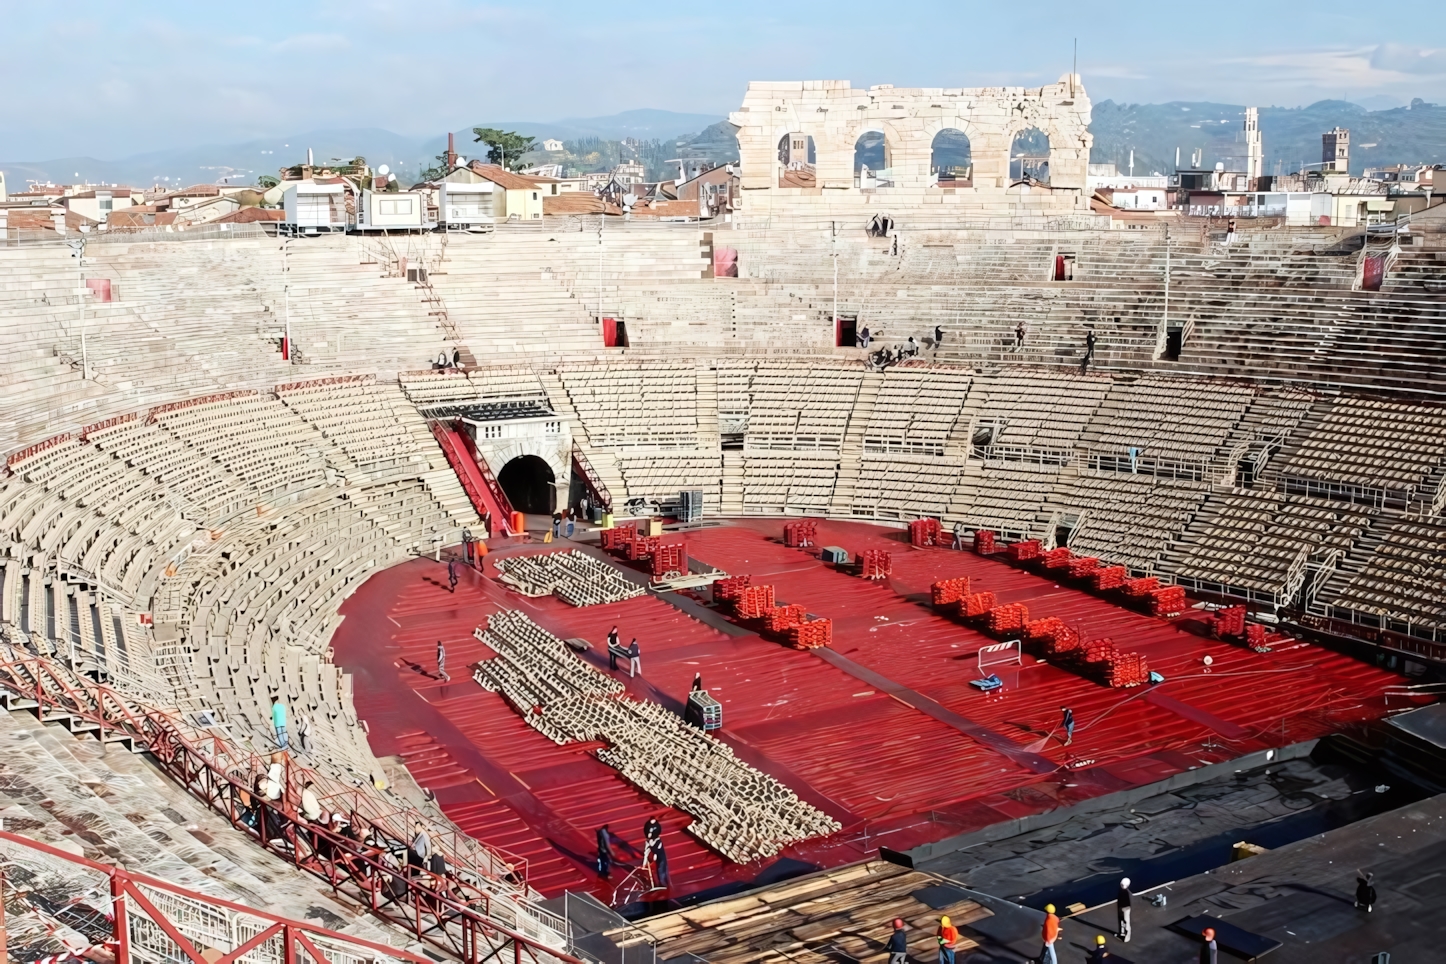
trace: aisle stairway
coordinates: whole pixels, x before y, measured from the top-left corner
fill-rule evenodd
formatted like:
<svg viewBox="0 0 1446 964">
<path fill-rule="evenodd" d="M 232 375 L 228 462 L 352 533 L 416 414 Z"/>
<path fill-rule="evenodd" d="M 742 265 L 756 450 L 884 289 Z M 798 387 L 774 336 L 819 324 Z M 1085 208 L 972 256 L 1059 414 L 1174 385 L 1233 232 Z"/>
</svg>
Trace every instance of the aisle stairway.
<svg viewBox="0 0 1446 964">
<path fill-rule="evenodd" d="M 829 514 L 835 517 L 851 517 L 855 487 L 861 471 L 861 463 L 864 450 L 864 435 L 867 429 L 885 377 L 883 371 L 870 371 L 864 375 L 853 407 L 850 414 L 842 445 L 838 479 L 835 486 Z"/>
<path fill-rule="evenodd" d="M 313 921 L 328 928 L 398 946 L 410 944 L 408 936 L 379 923 L 237 831 L 170 781 L 147 757 L 129 752 L 129 742 L 102 744 L 89 735 L 72 735 L 59 722 L 42 725 L 32 713 L 6 698 L 8 712 L 0 711 L 0 819 L 6 829 L 96 860 L 118 863 L 212 896 L 270 912 Z"/>
</svg>

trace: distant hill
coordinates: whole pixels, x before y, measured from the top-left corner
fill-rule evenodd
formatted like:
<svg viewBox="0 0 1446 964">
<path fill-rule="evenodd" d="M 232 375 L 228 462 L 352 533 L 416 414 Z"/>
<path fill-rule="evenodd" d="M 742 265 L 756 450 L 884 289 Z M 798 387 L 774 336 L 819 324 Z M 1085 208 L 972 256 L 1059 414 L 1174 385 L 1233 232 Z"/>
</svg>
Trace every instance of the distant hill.
<svg viewBox="0 0 1446 964">
<path fill-rule="evenodd" d="M 210 145 L 148 153 L 116 160 L 79 157 L 34 161 L 0 161 L 12 191 L 23 189 L 27 179 L 65 183 L 78 179 L 145 187 L 157 182 L 184 185 L 231 177 L 245 183 L 303 159 L 309 146 L 319 162 L 362 155 L 374 166 L 386 163 L 404 180 L 414 177 L 445 149 L 445 135 L 418 139 L 375 128 L 314 131 L 226 145 Z M 1352 173 L 1360 173 L 1365 166 L 1411 162 L 1446 163 L 1446 107 L 1417 100 L 1410 107 L 1373 111 L 1345 101 L 1324 101 L 1301 108 L 1260 108 L 1267 173 L 1296 171 L 1301 164 L 1320 161 L 1320 134 L 1338 125 L 1352 130 Z M 1113 162 L 1124 172 L 1133 147 L 1136 173 L 1172 172 L 1178 146 L 1182 163 L 1188 166 L 1192 151 L 1201 150 L 1205 167 L 1221 160 L 1234 167 L 1243 155 L 1243 106 L 1202 102 L 1138 105 L 1104 101 L 1093 106 L 1093 163 Z M 619 142 L 630 137 L 648 145 L 646 161 L 654 176 L 668 176 L 667 158 L 700 158 L 722 163 L 738 159 L 738 143 L 732 127 L 719 116 L 641 109 L 595 118 L 576 118 L 547 123 L 488 121 L 473 125 L 511 130 L 543 140 Z M 457 133 L 457 149 L 465 157 L 481 156 L 469 127 Z"/>
<path fill-rule="evenodd" d="M 1427 104 L 1418 99 L 1409 107 L 1372 111 L 1343 100 L 1322 101 L 1303 108 L 1260 107 L 1259 115 L 1265 157 L 1264 174 L 1289 173 L 1321 160 L 1321 134 L 1339 125 L 1352 131 L 1351 172 L 1359 175 L 1365 167 L 1411 162 L 1446 163 L 1446 106 Z M 1189 166 L 1192 151 L 1203 150 L 1202 165 L 1212 167 L 1218 160 L 1235 169 L 1243 169 L 1243 106 L 1200 102 L 1179 102 L 1153 105 L 1121 104 L 1108 100 L 1094 105 L 1091 131 L 1095 138 L 1090 160 L 1094 163 L 1115 163 L 1122 173 L 1126 170 L 1131 147 L 1135 151 L 1135 173 L 1173 172 L 1177 146 L 1183 166 Z"/>
</svg>

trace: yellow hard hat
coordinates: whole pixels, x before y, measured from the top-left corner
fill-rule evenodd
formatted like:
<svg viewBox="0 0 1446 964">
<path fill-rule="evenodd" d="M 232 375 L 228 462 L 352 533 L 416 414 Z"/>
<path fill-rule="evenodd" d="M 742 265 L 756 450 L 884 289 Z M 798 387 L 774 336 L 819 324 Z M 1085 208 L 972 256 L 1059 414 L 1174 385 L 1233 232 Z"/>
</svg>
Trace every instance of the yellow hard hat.
<svg viewBox="0 0 1446 964">
<path fill-rule="evenodd" d="M 951 924 L 950 918 L 947 916 L 942 916 L 940 919 L 941 926 L 950 926 Z"/>
<path fill-rule="evenodd" d="M 1053 914 L 1056 910 L 1055 905 L 1051 904 L 1046 904 L 1045 909 L 1046 913 Z"/>
<path fill-rule="evenodd" d="M 1097 935 L 1095 941 L 1096 945 L 1102 946 L 1106 944 L 1106 937 L 1103 935 Z"/>
</svg>

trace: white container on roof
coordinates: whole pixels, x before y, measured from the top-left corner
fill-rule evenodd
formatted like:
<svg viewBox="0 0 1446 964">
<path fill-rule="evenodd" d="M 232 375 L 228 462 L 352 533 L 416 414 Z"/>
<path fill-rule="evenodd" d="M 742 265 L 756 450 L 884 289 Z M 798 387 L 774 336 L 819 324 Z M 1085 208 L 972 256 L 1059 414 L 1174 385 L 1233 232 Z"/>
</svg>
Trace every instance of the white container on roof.
<svg viewBox="0 0 1446 964">
<path fill-rule="evenodd" d="M 355 229 L 363 231 L 376 230 L 417 230 L 431 226 L 426 221 L 426 199 L 421 192 L 375 192 L 367 190 L 362 192 L 357 208 Z"/>
<path fill-rule="evenodd" d="M 284 217 L 282 225 L 289 230 L 315 233 L 319 231 L 344 231 L 347 226 L 347 219 L 345 197 L 347 185 L 339 180 L 322 182 L 309 179 L 283 183 L 283 205 Z"/>
<path fill-rule="evenodd" d="M 440 222 L 448 227 L 467 228 L 472 226 L 493 224 L 495 219 L 494 192 L 497 188 L 493 182 L 480 179 L 471 183 L 456 181 L 443 181 L 439 186 L 438 205 Z"/>
</svg>

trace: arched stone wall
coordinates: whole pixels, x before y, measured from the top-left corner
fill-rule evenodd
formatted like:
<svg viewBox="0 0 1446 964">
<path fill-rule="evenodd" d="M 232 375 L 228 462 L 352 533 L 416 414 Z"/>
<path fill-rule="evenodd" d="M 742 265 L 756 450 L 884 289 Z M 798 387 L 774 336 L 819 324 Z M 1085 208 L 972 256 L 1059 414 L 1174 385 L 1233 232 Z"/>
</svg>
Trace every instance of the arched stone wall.
<svg viewBox="0 0 1446 964">
<path fill-rule="evenodd" d="M 1065 76 L 1056 83 L 1038 88 L 895 88 L 885 84 L 861 90 L 843 81 L 751 82 L 742 106 L 729 117 L 738 130 L 745 213 L 756 198 L 767 209 L 773 200 L 804 195 L 802 189 L 778 187 L 777 143 L 782 136 L 793 131 L 812 135 L 816 150 L 817 187 L 807 192 L 837 199 L 860 194 L 853 184 L 853 156 L 856 139 L 867 130 L 884 132 L 895 187 L 889 189 L 891 209 L 903 213 L 911 203 L 929 204 L 928 191 L 937 191 L 930 173 L 933 138 L 942 128 L 957 128 L 969 136 L 974 172 L 971 194 L 996 197 L 998 213 L 1008 214 L 1009 149 L 1017 131 L 1036 126 L 1051 138 L 1050 166 L 1053 207 L 1062 211 L 1089 211 L 1085 185 L 1091 136 L 1088 130 L 1092 105 L 1078 77 Z"/>
</svg>

